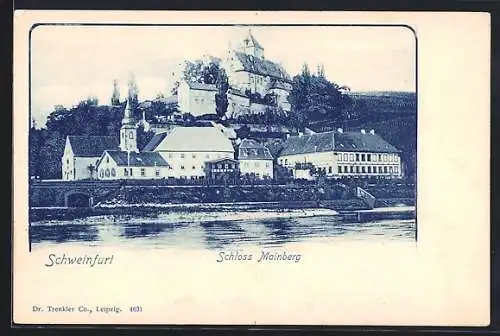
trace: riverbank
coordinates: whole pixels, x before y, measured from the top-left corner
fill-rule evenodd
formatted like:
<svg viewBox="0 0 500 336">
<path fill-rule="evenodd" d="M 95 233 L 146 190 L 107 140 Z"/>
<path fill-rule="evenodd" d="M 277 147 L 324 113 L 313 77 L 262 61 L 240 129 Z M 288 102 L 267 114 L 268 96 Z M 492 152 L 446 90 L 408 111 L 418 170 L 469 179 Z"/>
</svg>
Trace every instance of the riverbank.
<svg viewBox="0 0 500 336">
<path fill-rule="evenodd" d="M 360 210 L 367 210 L 366 204 L 362 201 L 358 199 L 349 199 L 345 200 L 312 201 L 252 202 L 210 203 L 186 203 L 182 204 L 162 203 L 126 203 L 102 204 L 98 206 L 90 208 L 41 207 L 37 207 L 31 208 L 29 212 L 30 222 L 33 223 L 41 221 L 62 220 L 72 220 L 81 218 L 103 216 L 123 216 L 132 217 L 155 218 L 162 214 L 189 213 L 216 213 L 225 212 L 226 214 L 238 212 L 247 212 L 260 210 L 269 211 L 274 211 L 278 213 L 296 209 L 316 209 L 333 210 L 346 214 L 353 213 Z M 378 202 L 380 207 L 397 206 L 410 206 L 415 204 L 411 199 L 385 199 Z"/>
</svg>

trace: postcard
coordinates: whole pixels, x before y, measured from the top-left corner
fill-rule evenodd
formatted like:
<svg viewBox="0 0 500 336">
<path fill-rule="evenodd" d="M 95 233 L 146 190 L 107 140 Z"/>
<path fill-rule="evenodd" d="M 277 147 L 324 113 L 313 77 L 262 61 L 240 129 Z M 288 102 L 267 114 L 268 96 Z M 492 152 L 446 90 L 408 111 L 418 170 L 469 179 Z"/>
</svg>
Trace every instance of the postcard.
<svg viewBox="0 0 500 336">
<path fill-rule="evenodd" d="M 489 89 L 490 17 L 482 13 L 341 12 L 183 12 L 17 11 L 14 15 L 14 122 L 13 322 L 19 324 L 269 325 L 482 326 L 489 325 Z"/>
</svg>

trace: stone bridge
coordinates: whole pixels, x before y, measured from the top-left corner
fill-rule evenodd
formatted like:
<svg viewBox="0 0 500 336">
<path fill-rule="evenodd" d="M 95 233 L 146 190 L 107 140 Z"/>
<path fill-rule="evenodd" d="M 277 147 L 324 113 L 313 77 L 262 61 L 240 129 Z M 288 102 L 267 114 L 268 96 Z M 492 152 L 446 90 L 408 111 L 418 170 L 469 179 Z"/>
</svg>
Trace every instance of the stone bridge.
<svg viewBox="0 0 500 336">
<path fill-rule="evenodd" d="M 91 207 L 107 197 L 110 197 L 120 189 L 122 182 L 118 181 L 109 181 L 82 180 L 78 181 L 30 181 L 30 207 Z"/>
</svg>

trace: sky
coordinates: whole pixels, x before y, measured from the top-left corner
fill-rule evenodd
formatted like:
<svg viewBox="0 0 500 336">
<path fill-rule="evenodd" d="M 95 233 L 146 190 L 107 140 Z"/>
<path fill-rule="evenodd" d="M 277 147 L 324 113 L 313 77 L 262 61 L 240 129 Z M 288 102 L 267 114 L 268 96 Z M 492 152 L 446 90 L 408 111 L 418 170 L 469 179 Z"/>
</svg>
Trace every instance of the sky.
<svg viewBox="0 0 500 336">
<path fill-rule="evenodd" d="M 89 96 L 96 96 L 101 104 L 108 104 L 113 90 L 113 80 L 118 79 L 122 99 L 126 97 L 128 77 L 133 73 L 139 89 L 139 100 L 154 98 L 159 92 L 169 96 L 173 83 L 181 77 L 182 63 L 186 60 L 196 60 L 207 54 L 222 58 L 229 48 L 236 48 L 247 35 L 250 27 L 253 35 L 263 47 L 266 59 L 282 64 L 291 76 L 300 72 L 303 63 L 307 63 L 312 71 L 318 63 L 322 63 L 328 80 L 350 87 L 352 91 L 404 91 L 415 92 L 416 61 L 415 38 L 411 31 L 403 27 L 356 27 L 350 26 L 320 27 L 196 26 L 150 26 L 146 27 L 106 26 L 38 26 L 31 34 L 31 105 L 32 117 L 38 126 L 43 126 L 54 105 L 72 106 Z"/>
</svg>

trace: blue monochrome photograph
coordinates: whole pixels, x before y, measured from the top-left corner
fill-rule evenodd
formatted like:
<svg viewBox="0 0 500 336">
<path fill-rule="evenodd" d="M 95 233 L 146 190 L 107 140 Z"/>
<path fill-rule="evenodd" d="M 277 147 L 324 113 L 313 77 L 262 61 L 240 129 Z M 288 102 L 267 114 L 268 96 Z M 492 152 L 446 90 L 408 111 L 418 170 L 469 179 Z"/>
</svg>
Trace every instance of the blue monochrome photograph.
<svg viewBox="0 0 500 336">
<path fill-rule="evenodd" d="M 288 243 L 359 241 L 397 241 L 413 243 L 417 242 L 417 39 L 411 28 L 400 25 L 158 25 L 62 24 L 50 23 L 34 26 L 30 32 L 29 55 L 30 64 L 29 187 L 29 249 L 65 244 L 88 246 L 127 246 L 162 249 L 179 248 L 237 252 L 230 258 L 246 259 L 244 247 L 279 248 Z M 300 255 L 283 255 L 270 250 L 253 258 L 298 259 Z M 216 258 L 228 260 L 222 251 Z"/>
</svg>

